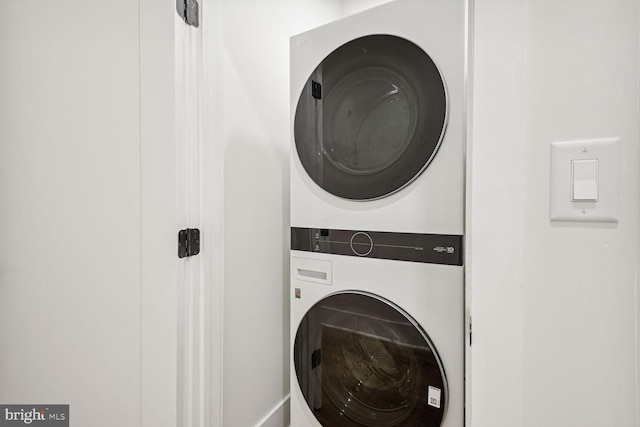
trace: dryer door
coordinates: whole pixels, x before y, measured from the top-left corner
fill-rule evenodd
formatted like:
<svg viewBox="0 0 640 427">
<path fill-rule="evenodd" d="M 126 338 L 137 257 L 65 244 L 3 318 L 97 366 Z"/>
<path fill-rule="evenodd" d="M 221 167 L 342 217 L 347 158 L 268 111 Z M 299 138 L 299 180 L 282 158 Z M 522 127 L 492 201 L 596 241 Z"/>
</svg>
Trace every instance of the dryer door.
<svg viewBox="0 0 640 427">
<path fill-rule="evenodd" d="M 447 389 L 444 371 L 435 349 L 427 335 L 409 315 L 393 304 L 372 294 L 349 292 L 331 295 L 314 305 L 300 323 L 294 342 L 294 363 L 298 383 L 311 412 L 323 427 L 380 427 L 403 426 L 439 427 L 446 411 Z"/>
<path fill-rule="evenodd" d="M 341 46 L 324 59 L 309 78 L 298 101 L 294 120 L 294 139 L 300 162 L 313 181 L 326 191 L 345 199 L 364 200 L 380 198 L 400 190 L 416 178 L 429 164 L 439 147 L 447 123 L 447 103 L 445 86 L 440 72 L 430 57 L 418 46 L 403 38 L 387 35 L 372 35 L 356 39 Z"/>
</svg>

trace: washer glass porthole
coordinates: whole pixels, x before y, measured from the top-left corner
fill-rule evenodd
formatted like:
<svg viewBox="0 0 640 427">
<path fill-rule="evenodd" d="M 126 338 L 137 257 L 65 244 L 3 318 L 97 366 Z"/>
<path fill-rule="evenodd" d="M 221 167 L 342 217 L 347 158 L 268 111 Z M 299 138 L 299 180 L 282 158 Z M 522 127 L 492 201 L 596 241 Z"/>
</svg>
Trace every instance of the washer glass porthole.
<svg viewBox="0 0 640 427">
<path fill-rule="evenodd" d="M 393 304 L 372 294 L 356 292 L 344 292 L 328 296 L 314 305 L 306 314 L 299 325 L 294 342 L 294 365 L 298 384 L 310 411 L 323 427 L 383 427 L 402 426 L 439 427 L 444 417 L 448 400 L 445 373 L 435 348 L 427 335 L 409 315 Z"/>
<path fill-rule="evenodd" d="M 350 41 L 329 54 L 313 72 L 307 81 L 298 102 L 294 119 L 294 136 L 297 153 L 303 167 L 312 180 L 326 191 L 343 198 L 355 200 L 367 200 L 380 198 L 398 191 L 419 176 L 435 156 L 445 131 L 447 119 L 447 101 L 445 85 L 438 68 L 426 52 L 407 39 L 389 35 L 372 35 Z"/>
</svg>

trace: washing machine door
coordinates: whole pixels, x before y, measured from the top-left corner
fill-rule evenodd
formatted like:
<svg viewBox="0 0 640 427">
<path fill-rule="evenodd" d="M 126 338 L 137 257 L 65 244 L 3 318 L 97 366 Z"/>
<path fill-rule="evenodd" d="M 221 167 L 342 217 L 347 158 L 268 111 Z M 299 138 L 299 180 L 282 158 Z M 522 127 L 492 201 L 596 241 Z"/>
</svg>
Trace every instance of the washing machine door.
<svg viewBox="0 0 640 427">
<path fill-rule="evenodd" d="M 389 35 L 372 35 L 350 41 L 329 54 L 317 67 L 307 81 L 298 102 L 294 119 L 294 136 L 297 153 L 302 166 L 314 182 L 330 193 L 343 198 L 355 200 L 367 200 L 381 198 L 402 189 L 420 175 L 435 156 L 445 131 L 447 119 L 447 99 L 444 81 L 435 63 L 421 48 L 406 39 Z"/>
<path fill-rule="evenodd" d="M 441 425 L 447 406 L 447 388 L 444 370 L 436 351 L 427 335 L 409 315 L 393 304 L 372 294 L 349 292 L 331 295 L 314 305 L 307 313 L 301 322 L 294 341 L 294 363 L 298 384 L 311 412 L 323 427 L 380 427 L 403 426 L 436 427 Z"/>
</svg>

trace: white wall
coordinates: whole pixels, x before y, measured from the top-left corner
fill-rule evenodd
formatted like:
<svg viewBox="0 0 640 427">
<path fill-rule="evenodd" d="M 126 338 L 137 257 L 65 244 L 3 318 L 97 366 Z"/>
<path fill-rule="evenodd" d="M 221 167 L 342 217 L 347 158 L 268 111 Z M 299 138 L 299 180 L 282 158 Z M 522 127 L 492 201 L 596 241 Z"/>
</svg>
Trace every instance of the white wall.
<svg viewBox="0 0 640 427">
<path fill-rule="evenodd" d="M 523 79 L 524 75 L 525 0 L 476 0 L 474 42 L 472 139 L 467 148 L 469 170 L 467 178 L 467 249 L 466 274 L 471 300 L 473 337 L 467 388 L 472 408 L 467 413 L 473 426 L 494 427 L 516 427 L 522 425 L 523 301 L 523 279 L 524 177 L 522 172 L 525 163 L 523 137 L 525 114 Z"/>
<path fill-rule="evenodd" d="M 527 2 L 526 91 L 527 119 L 525 127 L 526 160 L 525 164 L 524 269 L 524 426 L 638 426 L 635 409 L 638 398 L 635 388 L 635 277 L 637 260 L 638 204 L 638 120 L 639 116 L 638 59 L 638 2 L 634 0 L 566 0 L 562 1 L 536 0 Z M 619 224 L 614 228 L 599 226 L 551 226 L 548 219 L 549 181 L 549 145 L 551 141 L 604 137 L 621 137 L 622 162 Z"/>
<path fill-rule="evenodd" d="M 343 17 L 369 9 L 376 6 L 391 2 L 393 0 L 341 0 L 341 14 Z"/>
<path fill-rule="evenodd" d="M 635 0 L 536 1 L 476 0 L 475 105 L 471 161 L 469 273 L 472 297 L 474 343 L 472 349 L 472 426 L 548 426 L 637 426 L 637 317 L 638 212 L 639 104 L 638 71 L 638 4 Z M 622 138 L 620 221 L 616 227 L 581 225 L 552 225 L 549 221 L 549 146 L 552 141 L 602 137 L 617 136 Z"/>
<path fill-rule="evenodd" d="M 289 393 L 288 241 L 289 231 L 289 37 L 340 17 L 342 4 L 337 0 L 282 0 L 266 2 L 262 0 L 223 0 L 223 110 L 225 181 L 224 211 L 225 219 L 224 359 L 223 386 L 224 426 L 281 425 L 287 421 L 288 414 L 283 417 L 286 407 L 278 408 Z M 271 410 L 275 410 L 272 419 L 268 419 Z"/>
</svg>

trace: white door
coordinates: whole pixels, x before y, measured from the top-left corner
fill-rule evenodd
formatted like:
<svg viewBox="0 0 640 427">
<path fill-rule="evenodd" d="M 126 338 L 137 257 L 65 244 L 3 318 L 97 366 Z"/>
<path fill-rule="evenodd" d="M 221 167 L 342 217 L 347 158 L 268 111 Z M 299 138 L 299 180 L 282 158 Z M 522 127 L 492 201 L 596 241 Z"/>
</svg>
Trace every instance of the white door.
<svg viewBox="0 0 640 427">
<path fill-rule="evenodd" d="M 178 344 L 181 334 L 178 312 L 181 276 L 188 268 L 177 256 L 177 235 L 180 215 L 176 202 L 181 192 L 176 159 L 175 68 L 174 46 L 175 2 L 147 0 L 57 0 L 4 3 L 0 21 L 0 277 L 0 404 L 70 404 L 70 425 L 99 427 L 176 426 L 180 388 Z"/>
</svg>

